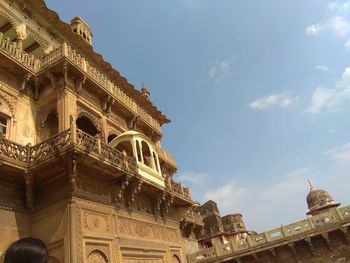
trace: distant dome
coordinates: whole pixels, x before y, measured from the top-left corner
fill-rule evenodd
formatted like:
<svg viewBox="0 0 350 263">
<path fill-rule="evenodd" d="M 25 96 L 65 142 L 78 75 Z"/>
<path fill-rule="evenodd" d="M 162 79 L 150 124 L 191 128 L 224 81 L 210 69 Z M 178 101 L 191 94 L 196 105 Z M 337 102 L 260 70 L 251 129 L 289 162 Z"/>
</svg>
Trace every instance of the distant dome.
<svg viewBox="0 0 350 263">
<path fill-rule="evenodd" d="M 308 207 L 309 210 L 307 214 L 312 215 L 324 209 L 326 209 L 332 207 L 336 207 L 340 205 L 340 203 L 336 203 L 330 194 L 326 191 L 321 189 L 317 189 L 311 186 L 309 194 L 308 194 L 306 199 Z"/>
</svg>

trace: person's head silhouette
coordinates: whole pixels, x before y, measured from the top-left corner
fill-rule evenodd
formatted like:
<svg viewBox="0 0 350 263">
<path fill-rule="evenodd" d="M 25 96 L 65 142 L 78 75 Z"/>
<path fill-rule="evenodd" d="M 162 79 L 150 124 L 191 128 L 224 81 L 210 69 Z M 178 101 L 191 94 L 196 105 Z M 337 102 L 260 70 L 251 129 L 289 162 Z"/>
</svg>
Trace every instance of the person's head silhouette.
<svg viewBox="0 0 350 263">
<path fill-rule="evenodd" d="M 26 237 L 28 238 L 23 238 L 16 241 L 9 246 L 5 253 L 4 258 L 4 263 L 47 263 L 48 259 L 48 251 L 46 246 L 44 242 L 39 239 L 31 237 Z"/>
</svg>

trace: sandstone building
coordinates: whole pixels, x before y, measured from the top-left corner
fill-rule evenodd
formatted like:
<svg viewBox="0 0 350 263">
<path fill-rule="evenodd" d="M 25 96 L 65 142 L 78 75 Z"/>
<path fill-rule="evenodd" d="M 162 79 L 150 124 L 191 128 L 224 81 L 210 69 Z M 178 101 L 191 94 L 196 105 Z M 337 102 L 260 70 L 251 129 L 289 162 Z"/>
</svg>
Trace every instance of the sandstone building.
<svg viewBox="0 0 350 263">
<path fill-rule="evenodd" d="M 189 190 L 172 179 L 177 169 L 175 159 L 160 147 L 162 137 L 161 126 L 170 120 L 152 104 L 149 91 L 143 86 L 140 92 L 136 89 L 93 49 L 93 35 L 85 21 L 78 17 L 73 18 L 70 25 L 61 21 L 56 13 L 48 9 L 43 0 L 0 0 L 0 234 L 0 255 L 12 241 L 29 235 L 41 238 L 48 244 L 51 262 L 79 263 L 86 262 L 111 262 L 140 263 L 186 262 L 185 245 L 196 247 L 196 235 L 203 224 L 200 215 L 192 210 L 193 203 Z"/>
</svg>

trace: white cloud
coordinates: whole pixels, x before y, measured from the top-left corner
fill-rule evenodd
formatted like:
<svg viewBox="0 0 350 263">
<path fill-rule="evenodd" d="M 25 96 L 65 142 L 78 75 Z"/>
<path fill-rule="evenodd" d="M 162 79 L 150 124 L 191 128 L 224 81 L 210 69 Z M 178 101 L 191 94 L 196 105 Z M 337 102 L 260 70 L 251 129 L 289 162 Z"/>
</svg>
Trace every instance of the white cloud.
<svg viewBox="0 0 350 263">
<path fill-rule="evenodd" d="M 203 173 L 197 173 L 187 172 L 182 174 L 178 177 L 179 181 L 186 183 L 197 184 L 201 184 L 205 182 L 207 180 L 208 176 L 207 174 Z"/>
<path fill-rule="evenodd" d="M 288 108 L 290 106 L 294 103 L 298 101 L 299 99 L 298 97 L 293 95 L 290 93 L 281 93 L 277 94 L 273 94 L 259 98 L 250 103 L 249 107 L 255 110 L 261 110 L 268 109 L 272 107 Z"/>
<path fill-rule="evenodd" d="M 350 38 L 349 38 L 344 45 L 346 51 L 349 51 L 350 49 Z"/>
<path fill-rule="evenodd" d="M 234 181 L 229 182 L 229 183 L 222 186 L 215 190 L 209 191 L 205 194 L 205 199 L 209 200 L 213 200 L 219 204 L 219 206 L 226 210 L 227 209 L 235 209 L 242 201 L 248 194 L 248 190 L 244 187 L 239 185 Z"/>
<path fill-rule="evenodd" d="M 330 2 L 328 5 L 328 9 L 331 11 L 338 12 L 338 13 L 347 12 L 350 8 L 350 1 L 343 2 L 335 1 L 334 2 Z"/>
<path fill-rule="evenodd" d="M 350 165 L 350 142 L 348 142 L 338 147 L 333 148 L 326 151 L 325 150 L 325 154 L 331 158 L 332 160 L 337 161 L 343 163 L 347 165 Z"/>
<path fill-rule="evenodd" d="M 231 57 L 220 62 L 216 62 L 209 70 L 209 77 L 217 81 L 221 81 L 222 79 L 223 78 L 232 71 L 233 60 L 235 57 L 236 56 L 231 56 Z"/>
<path fill-rule="evenodd" d="M 345 17 L 341 16 L 336 16 L 325 22 L 321 22 L 317 24 L 313 24 L 307 27 L 306 30 L 306 34 L 311 35 L 316 35 L 320 33 L 322 31 L 329 31 L 333 33 L 337 36 L 339 37 L 343 37 L 347 36 L 350 31 L 350 21 L 348 21 Z"/>
<path fill-rule="evenodd" d="M 205 195 L 205 200 L 211 199 L 217 203 L 222 216 L 231 213 L 242 213 L 249 229 L 259 231 L 268 230 L 283 224 L 291 223 L 295 220 L 300 220 L 305 217 L 306 207 L 305 199 L 308 189 L 307 181 L 312 171 L 310 168 L 301 168 L 284 175 L 279 175 L 280 180 L 266 188 L 260 187 L 257 189 L 240 185 L 235 181 L 231 181 L 213 190 L 208 191 Z M 254 229 L 250 228 L 254 225 Z"/>
<path fill-rule="evenodd" d="M 327 66 L 323 65 L 317 65 L 316 68 L 316 70 L 321 71 L 328 73 L 332 73 L 332 72 Z"/>
<path fill-rule="evenodd" d="M 307 27 L 305 31 L 306 31 L 306 34 L 311 35 L 315 35 L 319 33 L 323 28 L 322 24 L 318 23 L 320 24 L 313 24 Z"/>
<path fill-rule="evenodd" d="M 333 88 L 327 88 L 320 86 L 313 92 L 312 97 L 311 103 L 305 112 L 315 114 L 319 113 L 324 110 L 339 110 L 343 103 L 350 100 L 350 67 L 345 69 L 340 80 L 337 82 Z"/>
</svg>

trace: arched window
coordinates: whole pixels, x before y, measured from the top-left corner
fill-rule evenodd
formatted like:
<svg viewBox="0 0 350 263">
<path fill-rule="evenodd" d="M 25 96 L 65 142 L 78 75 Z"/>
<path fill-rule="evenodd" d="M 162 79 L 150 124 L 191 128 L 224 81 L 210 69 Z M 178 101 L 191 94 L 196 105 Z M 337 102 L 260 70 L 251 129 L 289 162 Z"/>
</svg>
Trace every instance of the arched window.
<svg viewBox="0 0 350 263">
<path fill-rule="evenodd" d="M 117 137 L 117 135 L 115 134 L 110 134 L 107 139 L 107 142 L 110 143 L 113 139 Z"/>
<path fill-rule="evenodd" d="M 9 138 L 10 125 L 11 121 L 11 112 L 9 107 L 0 97 L 0 136 L 2 137 Z"/>
<path fill-rule="evenodd" d="M 126 152 L 127 155 L 131 157 L 133 157 L 132 145 L 130 141 L 123 141 L 119 143 L 116 147 L 116 149 L 120 151 L 121 152 Z"/>
<path fill-rule="evenodd" d="M 177 255 L 173 255 L 172 260 L 173 263 L 181 263 L 181 262 L 178 256 Z"/>
<path fill-rule="evenodd" d="M 152 158 L 150 150 L 148 144 L 144 141 L 143 140 L 141 144 L 142 146 L 142 153 L 145 166 L 146 165 L 151 168 L 153 168 L 152 162 Z"/>
<path fill-rule="evenodd" d="M 92 136 L 96 136 L 99 133 L 97 128 L 95 126 L 90 119 L 85 116 L 81 116 L 76 120 L 76 124 L 78 128 L 86 133 L 87 133 Z"/>
<path fill-rule="evenodd" d="M 58 119 L 56 114 L 52 111 L 48 114 L 48 115 L 44 123 L 41 137 L 41 141 L 46 140 L 50 138 L 58 133 Z"/>
</svg>

